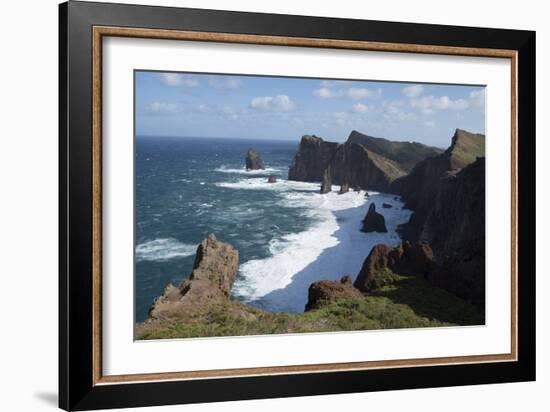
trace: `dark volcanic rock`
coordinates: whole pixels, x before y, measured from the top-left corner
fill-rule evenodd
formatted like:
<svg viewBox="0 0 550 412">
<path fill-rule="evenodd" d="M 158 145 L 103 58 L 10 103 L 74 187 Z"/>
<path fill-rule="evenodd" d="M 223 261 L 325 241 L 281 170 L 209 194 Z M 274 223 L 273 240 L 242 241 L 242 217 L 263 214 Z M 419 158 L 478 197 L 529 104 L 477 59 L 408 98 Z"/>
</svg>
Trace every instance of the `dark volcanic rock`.
<svg viewBox="0 0 550 412">
<path fill-rule="evenodd" d="M 387 228 L 386 228 L 384 216 L 376 212 L 376 207 L 374 203 L 372 203 L 369 208 L 367 214 L 363 220 L 363 224 L 362 231 L 365 232 L 376 232 L 383 233 L 387 232 Z"/>
<path fill-rule="evenodd" d="M 276 183 L 277 181 L 277 177 L 273 175 L 270 175 L 268 178 L 267 182 L 270 183 Z"/>
<path fill-rule="evenodd" d="M 370 292 L 381 287 L 392 283 L 397 279 L 397 275 L 402 275 L 428 277 L 433 272 L 435 265 L 433 253 L 427 242 L 419 242 L 412 245 L 408 242 L 404 242 L 403 244 L 397 247 L 393 247 L 383 244 L 376 245 L 370 252 L 361 269 L 354 284 L 356 288 L 363 292 Z"/>
<path fill-rule="evenodd" d="M 238 268 L 239 254 L 231 245 L 217 240 L 214 235 L 210 234 L 207 239 L 203 240 L 197 249 L 193 270 L 188 279 L 184 280 L 179 286 L 168 285 L 163 295 L 156 299 L 149 311 L 150 318 L 164 318 L 177 315 L 189 310 L 195 310 L 197 306 L 210 304 L 228 299 L 235 279 Z"/>
<path fill-rule="evenodd" d="M 421 236 L 426 221 L 440 190 L 447 184 L 448 178 L 453 176 L 466 166 L 475 161 L 477 157 L 484 157 L 485 136 L 480 134 L 474 134 L 457 129 L 452 139 L 451 146 L 442 154 L 425 160 L 417 164 L 409 175 L 397 179 L 392 183 L 390 191 L 399 194 L 405 203 L 405 207 L 414 211 L 409 222 L 403 227 L 403 235 L 408 240 L 429 239 Z"/>
<path fill-rule="evenodd" d="M 345 183 L 343 184 L 342 184 L 338 193 L 340 194 L 344 194 L 349 192 L 349 185 Z"/>
<path fill-rule="evenodd" d="M 331 192 L 332 188 L 332 183 L 331 170 L 329 165 L 325 171 L 324 170 L 321 186 L 320 193 L 323 194 Z"/>
<path fill-rule="evenodd" d="M 383 203 L 382 206 L 384 208 L 390 208 L 394 207 L 392 205 L 387 203 Z"/>
<path fill-rule="evenodd" d="M 440 154 L 443 150 L 414 142 L 400 142 L 392 141 L 382 138 L 373 137 L 353 130 L 348 138 L 347 142 L 361 145 L 370 151 L 378 154 L 395 162 L 403 171 L 408 172 L 419 162 L 427 158 Z"/>
<path fill-rule="evenodd" d="M 325 304 L 332 302 L 339 299 L 348 298 L 355 298 L 359 299 L 362 298 L 362 294 L 353 286 L 351 276 L 344 276 L 339 282 L 327 280 L 318 281 L 311 284 L 308 291 L 308 301 L 305 307 L 305 311 L 317 309 Z"/>
<path fill-rule="evenodd" d="M 258 152 L 254 149 L 250 148 L 247 153 L 246 160 L 245 158 L 246 168 L 248 170 L 260 170 L 265 169 L 263 162 Z"/>
<path fill-rule="evenodd" d="M 326 169 L 328 166 L 338 146 L 338 143 L 328 142 L 314 135 L 305 135 L 302 138 L 297 152 L 290 167 L 288 176 L 289 180 L 312 182 L 320 182 Z"/>
<path fill-rule="evenodd" d="M 343 144 L 327 142 L 320 138 L 313 136 L 304 136 L 289 171 L 289 180 L 308 181 L 321 181 L 325 170 L 330 164 L 331 170 L 332 183 L 341 185 L 346 183 L 353 187 L 360 187 L 383 191 L 388 191 L 392 182 L 396 179 L 405 175 L 413 165 L 429 156 L 437 155 L 442 150 L 414 143 L 402 142 L 391 142 L 385 139 L 372 138 L 354 131 L 350 135 L 347 142 Z"/>
<path fill-rule="evenodd" d="M 426 219 L 421 237 L 429 240 L 441 264 L 437 272 L 433 274 L 430 278 L 434 283 L 461 297 L 470 301 L 480 307 L 484 306 L 485 288 L 485 158 L 480 158 L 455 175 L 448 178 L 435 199 Z"/>
</svg>

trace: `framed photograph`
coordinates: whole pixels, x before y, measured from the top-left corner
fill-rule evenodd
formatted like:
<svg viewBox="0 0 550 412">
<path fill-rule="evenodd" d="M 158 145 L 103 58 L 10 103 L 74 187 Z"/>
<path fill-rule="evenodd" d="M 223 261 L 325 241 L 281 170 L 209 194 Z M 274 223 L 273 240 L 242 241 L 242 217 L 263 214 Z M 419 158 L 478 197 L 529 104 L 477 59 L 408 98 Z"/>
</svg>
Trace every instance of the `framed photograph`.
<svg viewBox="0 0 550 412">
<path fill-rule="evenodd" d="M 80 410 L 535 380 L 535 32 L 525 31 L 81 2 L 60 4 L 60 408 Z"/>
</svg>

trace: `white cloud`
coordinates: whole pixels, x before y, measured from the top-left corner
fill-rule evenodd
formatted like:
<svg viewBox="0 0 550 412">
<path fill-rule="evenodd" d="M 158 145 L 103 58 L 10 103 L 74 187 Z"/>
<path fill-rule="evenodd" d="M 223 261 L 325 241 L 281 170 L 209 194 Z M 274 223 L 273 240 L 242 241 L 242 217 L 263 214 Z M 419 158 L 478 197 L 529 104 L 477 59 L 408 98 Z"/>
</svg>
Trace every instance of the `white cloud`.
<svg viewBox="0 0 550 412">
<path fill-rule="evenodd" d="M 414 120 L 417 118 L 415 114 L 404 110 L 405 102 L 404 100 L 394 100 L 392 101 L 384 101 L 382 104 L 382 108 L 384 112 L 383 116 L 387 119 L 404 121 L 407 120 Z"/>
<path fill-rule="evenodd" d="M 210 87 L 217 89 L 236 89 L 240 88 L 242 83 L 238 78 L 230 77 L 211 77 L 208 83 Z"/>
<path fill-rule="evenodd" d="M 362 103 L 357 103 L 352 106 L 352 111 L 356 113 L 364 113 L 368 111 L 370 107 Z"/>
<path fill-rule="evenodd" d="M 455 110 L 457 111 L 464 110 L 470 107 L 470 103 L 466 100 L 461 98 L 454 100 L 446 96 L 436 97 L 431 95 L 418 98 L 411 99 L 410 104 L 411 107 L 419 110 L 425 114 L 432 114 L 439 110 Z"/>
<path fill-rule="evenodd" d="M 171 114 L 175 113 L 179 111 L 179 108 L 177 104 L 172 103 L 168 103 L 155 101 L 151 103 L 146 106 L 146 110 L 151 113 L 156 114 Z"/>
<path fill-rule="evenodd" d="M 179 73 L 160 73 L 160 82 L 168 86 L 175 87 L 183 86 L 181 87 L 196 87 L 200 85 L 199 81 L 193 78 L 188 75 Z"/>
<path fill-rule="evenodd" d="M 362 87 L 351 87 L 349 88 L 341 87 L 351 83 L 347 81 L 322 81 L 321 86 L 313 91 L 314 96 L 324 99 L 340 97 L 347 97 L 356 100 L 360 100 L 370 98 L 379 98 L 382 94 L 382 89 L 378 89 L 375 91 L 371 89 Z"/>
<path fill-rule="evenodd" d="M 483 87 L 483 89 L 471 91 L 469 95 L 470 101 L 472 105 L 472 107 L 484 110 L 485 106 L 485 90 Z"/>
<path fill-rule="evenodd" d="M 276 96 L 269 96 L 259 97 L 253 98 L 249 106 L 254 109 L 269 111 L 289 111 L 294 109 L 296 105 L 287 95 L 280 95 Z"/>
<path fill-rule="evenodd" d="M 402 89 L 402 94 L 408 97 L 417 97 L 423 93 L 424 89 L 422 85 L 412 85 L 406 87 Z"/>
<path fill-rule="evenodd" d="M 424 122 L 425 126 L 430 127 L 435 127 L 436 125 L 437 124 L 433 121 L 428 121 Z"/>
<path fill-rule="evenodd" d="M 332 115 L 334 118 L 337 124 L 342 126 L 348 123 L 349 115 L 349 113 L 345 112 L 336 112 L 332 113 Z"/>
<path fill-rule="evenodd" d="M 324 99 L 334 97 L 338 97 L 339 95 L 336 91 L 328 87 L 320 87 L 322 88 L 314 89 L 313 94 L 317 97 L 322 98 Z"/>
</svg>

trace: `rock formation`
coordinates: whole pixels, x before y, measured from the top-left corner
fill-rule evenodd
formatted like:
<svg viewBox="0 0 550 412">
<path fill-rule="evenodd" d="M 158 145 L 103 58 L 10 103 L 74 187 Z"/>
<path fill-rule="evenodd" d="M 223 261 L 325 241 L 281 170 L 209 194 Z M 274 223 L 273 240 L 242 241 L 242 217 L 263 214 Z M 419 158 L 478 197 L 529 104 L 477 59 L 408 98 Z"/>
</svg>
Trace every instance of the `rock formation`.
<svg viewBox="0 0 550 412">
<path fill-rule="evenodd" d="M 442 187 L 446 184 L 447 180 L 469 164 L 475 161 L 477 157 L 484 157 L 485 136 L 480 134 L 474 134 L 457 129 L 452 139 L 450 147 L 440 155 L 427 159 L 417 164 L 413 169 L 410 174 L 394 181 L 391 186 L 391 192 L 400 194 L 402 199 L 405 203 L 405 207 L 414 211 L 409 223 L 405 225 L 403 232 L 405 238 L 411 240 L 421 239 L 421 234 L 424 229 L 424 225 L 429 214 L 435 199 Z"/>
<path fill-rule="evenodd" d="M 270 175 L 268 178 L 267 182 L 270 183 L 276 183 L 277 181 L 277 177 L 274 175 Z"/>
<path fill-rule="evenodd" d="M 339 192 L 337 193 L 341 194 L 344 194 L 349 192 L 349 185 L 347 183 L 343 183 L 340 188 Z"/>
<path fill-rule="evenodd" d="M 331 169 L 329 165 L 324 171 L 321 186 L 320 193 L 323 194 L 328 193 L 332 191 L 332 184 Z"/>
<path fill-rule="evenodd" d="M 390 208 L 394 207 L 392 205 L 387 203 L 383 203 L 382 206 L 384 208 Z"/>
<path fill-rule="evenodd" d="M 417 162 L 431 156 L 439 154 L 441 150 L 417 143 L 401 142 L 391 142 L 385 139 L 375 138 L 352 131 L 346 143 L 342 144 L 327 142 L 316 136 L 304 136 L 289 170 L 289 180 L 308 181 L 312 182 L 320 181 L 325 170 L 330 164 L 331 168 L 332 182 L 341 185 L 346 183 L 353 187 L 360 187 L 383 191 L 387 191 L 394 180 L 405 175 Z"/>
<path fill-rule="evenodd" d="M 362 231 L 365 232 L 376 232 L 383 233 L 387 232 L 387 228 L 386 228 L 384 216 L 377 212 L 376 211 L 376 207 L 374 203 L 372 203 L 369 208 L 367 214 L 363 220 L 363 224 Z"/>
<path fill-rule="evenodd" d="M 207 303 L 213 303 L 228 299 L 235 279 L 238 268 L 239 254 L 231 245 L 217 240 L 215 235 L 211 234 L 198 246 L 192 273 L 178 286 L 168 285 L 163 295 L 156 299 L 149 312 L 150 318 L 157 319 L 176 316 L 185 312 L 195 310 L 198 306 Z"/>
<path fill-rule="evenodd" d="M 341 278 L 340 282 L 329 280 L 323 280 L 312 283 L 308 290 L 308 301 L 305 307 L 305 311 L 317 309 L 321 306 L 339 299 L 348 298 L 362 298 L 362 294 L 354 286 L 350 276 L 345 276 Z"/>
<path fill-rule="evenodd" d="M 397 247 L 393 247 L 383 244 L 378 244 L 373 248 L 364 262 L 354 284 L 356 288 L 363 292 L 368 292 L 394 282 L 398 275 L 402 275 L 427 277 L 431 274 L 435 267 L 434 256 L 432 250 L 427 242 L 419 242 L 412 244 L 409 242 L 405 242 Z"/>
<path fill-rule="evenodd" d="M 326 169 L 330 162 L 338 146 L 338 143 L 328 142 L 314 135 L 306 135 L 302 137 L 298 150 L 290 167 L 288 176 L 289 180 L 312 182 L 320 182 Z"/>
<path fill-rule="evenodd" d="M 251 148 L 247 151 L 247 155 L 245 159 L 246 166 L 246 170 L 261 170 L 265 169 L 263 162 L 259 154 L 256 150 L 255 150 Z"/>
</svg>

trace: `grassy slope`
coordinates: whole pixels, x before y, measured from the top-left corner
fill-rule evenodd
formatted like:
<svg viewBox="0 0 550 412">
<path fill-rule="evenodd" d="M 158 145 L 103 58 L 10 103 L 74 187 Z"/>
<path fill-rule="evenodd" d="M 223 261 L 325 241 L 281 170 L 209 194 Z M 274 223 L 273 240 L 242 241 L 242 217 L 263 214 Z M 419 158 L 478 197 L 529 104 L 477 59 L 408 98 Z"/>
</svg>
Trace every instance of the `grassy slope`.
<svg viewBox="0 0 550 412">
<path fill-rule="evenodd" d="M 483 315 L 478 313 L 475 307 L 447 292 L 431 285 L 422 279 L 395 275 L 395 283 L 383 286 L 371 295 L 358 299 L 344 299 L 324 305 L 319 309 L 299 314 L 271 313 L 233 301 L 227 301 L 211 305 L 206 309 L 188 316 L 139 325 L 137 332 L 137 339 L 155 339 L 224 336 L 233 336 L 312 332 L 410 328 L 484 324 Z"/>
</svg>

